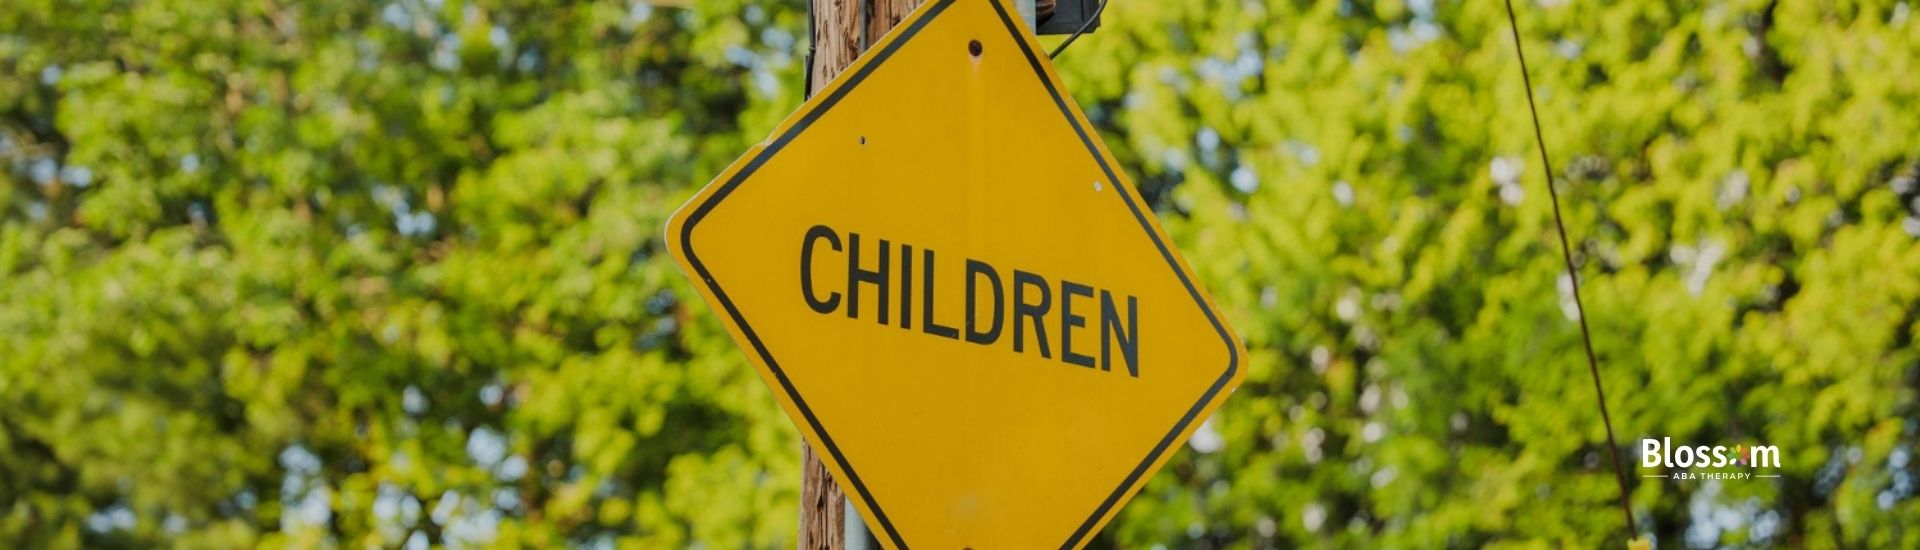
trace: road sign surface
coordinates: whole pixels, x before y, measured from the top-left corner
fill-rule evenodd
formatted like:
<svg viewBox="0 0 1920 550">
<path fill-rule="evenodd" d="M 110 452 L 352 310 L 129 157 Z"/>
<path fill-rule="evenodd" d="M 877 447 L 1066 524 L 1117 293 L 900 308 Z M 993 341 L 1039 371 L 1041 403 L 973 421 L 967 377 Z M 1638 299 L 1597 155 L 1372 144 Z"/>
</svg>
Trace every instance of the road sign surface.
<svg viewBox="0 0 1920 550">
<path fill-rule="evenodd" d="M 1067 91 L 1037 43 L 999 0 L 932 0 L 925 4 L 678 211 L 667 226 L 669 248 L 884 544 L 892 546 L 1007 548 L 1084 545 L 1185 441 L 1241 380 L 1243 349 Z"/>
</svg>

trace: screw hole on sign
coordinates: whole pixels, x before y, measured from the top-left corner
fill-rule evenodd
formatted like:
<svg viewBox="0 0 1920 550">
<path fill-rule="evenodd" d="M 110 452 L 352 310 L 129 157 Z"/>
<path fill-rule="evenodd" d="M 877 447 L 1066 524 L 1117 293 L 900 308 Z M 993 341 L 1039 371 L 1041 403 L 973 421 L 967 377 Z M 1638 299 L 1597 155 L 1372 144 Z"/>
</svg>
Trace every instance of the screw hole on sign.
<svg viewBox="0 0 1920 550">
<path fill-rule="evenodd" d="M 978 58 L 983 52 L 983 46 L 979 40 L 971 40 L 968 45 L 968 50 L 971 55 Z"/>
<path fill-rule="evenodd" d="M 1097 180 L 1093 182 L 1093 188 L 1095 191 L 1099 191 L 1103 190 L 1103 183 Z"/>
<path fill-rule="evenodd" d="M 864 136 L 860 136 L 859 139 L 859 144 L 864 146 L 867 142 L 867 138 Z"/>
</svg>

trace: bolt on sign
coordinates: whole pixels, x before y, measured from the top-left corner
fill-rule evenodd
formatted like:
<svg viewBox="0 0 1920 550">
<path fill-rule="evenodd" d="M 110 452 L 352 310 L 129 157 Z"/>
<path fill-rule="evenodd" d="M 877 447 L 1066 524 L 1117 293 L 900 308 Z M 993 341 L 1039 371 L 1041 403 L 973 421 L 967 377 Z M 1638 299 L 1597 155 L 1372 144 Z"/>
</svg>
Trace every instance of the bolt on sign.
<svg viewBox="0 0 1920 550">
<path fill-rule="evenodd" d="M 890 547 L 1015 548 L 1083 546 L 1185 441 L 1242 379 L 1244 351 L 1064 86 L 1040 47 L 1004 0 L 932 0 L 922 5 L 859 60 L 676 212 L 666 228 L 670 250 L 741 347 L 881 541 Z"/>
</svg>

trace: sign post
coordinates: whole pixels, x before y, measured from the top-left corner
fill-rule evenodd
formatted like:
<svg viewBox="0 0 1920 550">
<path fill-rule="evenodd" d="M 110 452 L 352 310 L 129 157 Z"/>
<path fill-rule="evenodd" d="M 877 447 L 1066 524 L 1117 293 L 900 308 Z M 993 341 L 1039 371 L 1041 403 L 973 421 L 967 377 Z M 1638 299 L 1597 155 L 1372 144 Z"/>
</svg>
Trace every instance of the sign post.
<svg viewBox="0 0 1920 550">
<path fill-rule="evenodd" d="M 1244 350 L 1052 68 L 1051 63 L 1008 0 L 928 0 L 810 98 L 801 108 L 676 212 L 667 226 L 668 248 L 758 371 L 866 524 L 886 547 L 988 548 L 1085 545 L 1215 409 L 1242 379 Z M 803 515 L 822 504 L 803 492 Z"/>
</svg>

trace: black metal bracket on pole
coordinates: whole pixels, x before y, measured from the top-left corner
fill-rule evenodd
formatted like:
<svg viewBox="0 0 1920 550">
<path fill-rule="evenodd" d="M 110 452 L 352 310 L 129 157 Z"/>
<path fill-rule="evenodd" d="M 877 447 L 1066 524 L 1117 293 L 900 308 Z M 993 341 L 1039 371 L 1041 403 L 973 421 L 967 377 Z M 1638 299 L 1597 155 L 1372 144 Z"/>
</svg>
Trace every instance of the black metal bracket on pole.
<svg viewBox="0 0 1920 550">
<path fill-rule="evenodd" d="M 1034 29 L 1036 35 L 1070 35 L 1081 31 L 1084 25 L 1084 32 L 1092 32 L 1100 26 L 1099 0 L 1055 0 L 1052 14 L 1039 20 Z"/>
</svg>

